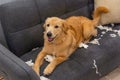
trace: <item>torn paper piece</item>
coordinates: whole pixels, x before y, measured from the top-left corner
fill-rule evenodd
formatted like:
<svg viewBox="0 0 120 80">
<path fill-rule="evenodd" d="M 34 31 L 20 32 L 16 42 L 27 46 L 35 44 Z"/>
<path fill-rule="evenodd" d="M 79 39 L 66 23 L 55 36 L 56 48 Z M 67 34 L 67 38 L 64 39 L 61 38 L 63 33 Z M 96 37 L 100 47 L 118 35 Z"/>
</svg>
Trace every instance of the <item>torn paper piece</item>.
<svg viewBox="0 0 120 80">
<path fill-rule="evenodd" d="M 103 35 L 99 35 L 102 37 L 103 37 Z"/>
<path fill-rule="evenodd" d="M 100 39 L 95 39 L 91 41 L 88 43 L 100 45 L 99 40 Z"/>
<path fill-rule="evenodd" d="M 97 28 L 100 28 L 98 29 L 103 30 L 105 28 L 101 25 L 97 26 Z"/>
<path fill-rule="evenodd" d="M 104 30 L 108 31 L 112 31 L 112 28 L 110 27 L 104 27 Z"/>
<path fill-rule="evenodd" d="M 40 80 L 51 80 L 43 76 L 40 76 Z"/>
<path fill-rule="evenodd" d="M 103 31 L 101 32 L 103 36 L 106 32 L 104 31 Z"/>
<path fill-rule="evenodd" d="M 96 60 L 93 60 L 93 65 L 94 67 L 92 68 L 96 69 L 96 74 L 99 74 L 97 75 L 101 76 L 100 72 L 99 72 L 97 64 L 96 65 Z"/>
<path fill-rule="evenodd" d="M 80 43 L 79 46 L 81 49 L 82 47 L 86 49 L 88 48 L 88 45 L 83 43 Z"/>
<path fill-rule="evenodd" d="M 120 30 L 118 30 L 117 34 L 120 36 Z"/>
<path fill-rule="evenodd" d="M 112 22 L 111 26 L 114 27 L 114 24 Z"/>
<path fill-rule="evenodd" d="M 96 26 L 101 30 L 112 31 L 112 28 L 110 27 L 99 25 L 101 26 Z"/>
<path fill-rule="evenodd" d="M 99 40 L 103 38 L 98 38 L 98 40 Z"/>
<path fill-rule="evenodd" d="M 54 58 L 55 60 L 55 56 L 49 55 L 47 55 L 43 58 L 48 62 L 52 62 L 53 60 Z"/>
<path fill-rule="evenodd" d="M 111 37 L 116 37 L 118 35 L 114 34 L 110 34 Z"/>
<path fill-rule="evenodd" d="M 33 64 L 32 60 L 28 60 L 30 61 L 25 62 L 28 66 L 33 67 L 34 66 L 34 62 Z"/>
<path fill-rule="evenodd" d="M 118 34 L 119 37 L 120 35 L 120 30 L 114 30 L 112 31 Z"/>
<path fill-rule="evenodd" d="M 117 33 L 119 31 L 117 30 L 113 30 L 113 32 Z"/>
</svg>

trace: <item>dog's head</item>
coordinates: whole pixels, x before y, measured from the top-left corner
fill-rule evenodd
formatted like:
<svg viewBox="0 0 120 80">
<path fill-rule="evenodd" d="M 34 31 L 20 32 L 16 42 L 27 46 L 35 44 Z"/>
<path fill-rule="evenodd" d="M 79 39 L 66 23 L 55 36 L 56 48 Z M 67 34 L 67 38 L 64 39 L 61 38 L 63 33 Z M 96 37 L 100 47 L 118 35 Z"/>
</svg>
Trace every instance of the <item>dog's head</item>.
<svg viewBox="0 0 120 80">
<path fill-rule="evenodd" d="M 44 34 L 47 38 L 49 42 L 51 42 L 55 40 L 55 39 L 61 35 L 61 33 L 65 33 L 66 32 L 68 28 L 67 28 L 65 20 L 55 17 L 50 17 L 52 18 L 47 18 L 44 25 L 45 30 Z"/>
</svg>

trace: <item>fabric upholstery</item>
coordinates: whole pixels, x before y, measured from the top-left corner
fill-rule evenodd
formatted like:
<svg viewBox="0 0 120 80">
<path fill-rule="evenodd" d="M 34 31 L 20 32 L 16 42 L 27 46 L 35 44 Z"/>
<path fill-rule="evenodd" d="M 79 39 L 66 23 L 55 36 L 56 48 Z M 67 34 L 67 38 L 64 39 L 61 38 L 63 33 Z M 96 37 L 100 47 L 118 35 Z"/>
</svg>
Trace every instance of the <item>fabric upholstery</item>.
<svg viewBox="0 0 120 80">
<path fill-rule="evenodd" d="M 67 13 L 61 16 L 60 17 L 64 19 L 74 15 L 75 16 L 81 16 L 79 15 L 83 16 L 90 17 L 88 13 L 88 7 L 84 6 L 86 7 L 83 7 L 74 11 Z"/>
<path fill-rule="evenodd" d="M 105 14 L 102 15 L 100 22 L 102 24 L 116 23 L 120 23 L 120 10 L 119 6 L 120 4 L 120 0 L 94 0 L 95 2 L 95 8 L 99 7 L 100 6 L 104 6 L 108 8 L 109 9 L 109 13 Z"/>
<path fill-rule="evenodd" d="M 36 6 L 34 1 L 32 0 L 14 0 L 12 1 L 7 3 L 0 6 L 1 18 L 1 23 L 3 27 L 7 41 L 8 45 L 12 52 L 13 52 L 17 55 L 19 56 L 23 54 L 25 52 L 31 49 L 31 47 L 34 47 L 39 44 L 40 46 L 42 43 L 40 45 L 40 38 L 43 36 L 39 36 L 43 34 L 39 32 L 43 31 L 42 30 L 41 26 L 37 27 L 36 26 L 40 23 L 39 14 L 37 12 Z M 33 34 L 31 33 L 34 32 Z M 27 42 L 26 40 L 27 38 Z M 29 34 L 30 33 L 32 34 Z"/>
<path fill-rule="evenodd" d="M 52 1 L 48 0 L 35 0 L 36 2 L 36 4 L 38 7 L 39 14 L 42 21 L 43 21 L 48 17 L 54 16 L 58 16 L 64 14 L 66 10 L 65 5 L 65 0 L 50 0 Z"/>
<path fill-rule="evenodd" d="M 24 53 L 29 51 L 33 49 L 30 47 L 34 47 L 43 46 L 43 30 L 41 25 L 37 25 L 32 27 L 31 28 L 25 29 L 21 31 L 13 33 L 10 33 L 9 36 L 9 38 L 10 36 L 9 41 L 11 41 L 10 45 L 13 45 L 11 47 L 13 51 L 14 49 L 15 53 L 19 53 L 16 55 L 20 56 L 21 54 L 25 54 Z"/>
<path fill-rule="evenodd" d="M 94 0 L 90 0 L 88 1 L 89 5 L 89 9 L 90 15 L 91 17 L 90 17 L 92 20 L 92 15 L 94 10 Z"/>
<path fill-rule="evenodd" d="M 6 47 L 8 47 L 6 41 L 5 37 L 1 23 L 0 24 L 0 43 Z"/>
<path fill-rule="evenodd" d="M 0 65 L 0 71 L 4 74 L 5 80 L 39 80 L 39 77 L 35 73 L 31 67 L 30 67 L 26 64 L 19 58 L 12 53 L 10 51 L 0 44 L 0 62 L 1 60 Z"/>
<path fill-rule="evenodd" d="M 44 21 L 47 17 L 56 16 L 60 16 L 71 13 L 72 12 L 76 11 L 80 9 L 82 9 L 81 12 L 83 9 L 81 8 L 85 7 L 89 7 L 87 6 L 88 4 L 88 0 L 74 0 L 76 1 L 72 0 L 50 0 L 52 1 L 46 0 L 36 0 L 36 3 L 38 7 L 39 13 L 40 16 L 42 21 Z M 91 14 L 88 12 L 88 9 L 89 8 L 84 9 L 83 14 L 82 12 L 78 14 L 80 15 L 84 14 L 84 15 L 85 16 L 90 17 L 87 15 Z M 87 13 L 88 14 L 85 14 L 84 13 L 85 10 Z M 76 15 L 76 13 L 75 13 L 70 16 L 75 15 Z"/>
</svg>

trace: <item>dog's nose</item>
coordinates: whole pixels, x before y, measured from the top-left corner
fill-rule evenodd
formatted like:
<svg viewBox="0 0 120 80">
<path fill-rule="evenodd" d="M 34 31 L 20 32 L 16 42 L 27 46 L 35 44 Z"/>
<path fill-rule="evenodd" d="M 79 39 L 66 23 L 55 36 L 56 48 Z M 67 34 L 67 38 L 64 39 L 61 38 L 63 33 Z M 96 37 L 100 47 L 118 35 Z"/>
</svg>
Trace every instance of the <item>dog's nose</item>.
<svg viewBox="0 0 120 80">
<path fill-rule="evenodd" d="M 51 31 L 50 33 L 49 31 L 47 34 L 48 37 L 51 37 L 52 35 Z"/>
</svg>

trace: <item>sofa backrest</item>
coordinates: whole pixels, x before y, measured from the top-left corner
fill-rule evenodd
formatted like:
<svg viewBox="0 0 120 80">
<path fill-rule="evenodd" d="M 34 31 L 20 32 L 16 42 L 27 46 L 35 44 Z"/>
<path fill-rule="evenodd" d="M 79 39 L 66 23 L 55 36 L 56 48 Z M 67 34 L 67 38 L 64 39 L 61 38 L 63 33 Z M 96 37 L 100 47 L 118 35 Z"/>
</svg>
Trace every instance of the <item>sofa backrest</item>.
<svg viewBox="0 0 120 80">
<path fill-rule="evenodd" d="M 1 23 L 4 31 L 8 46 L 9 46 L 10 50 L 18 56 L 20 56 L 36 47 L 44 45 L 43 44 L 43 30 L 42 25 L 47 17 L 56 16 L 63 18 L 66 18 L 73 15 L 78 16 L 83 16 L 90 17 L 91 14 L 89 10 L 89 0 L 3 0 L 7 2 L 0 4 L 0 13 L 1 11 L 0 17 Z"/>
</svg>

